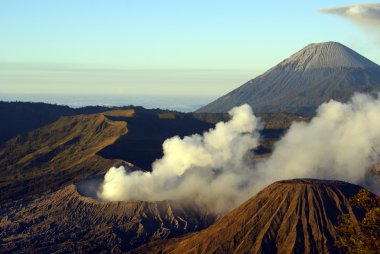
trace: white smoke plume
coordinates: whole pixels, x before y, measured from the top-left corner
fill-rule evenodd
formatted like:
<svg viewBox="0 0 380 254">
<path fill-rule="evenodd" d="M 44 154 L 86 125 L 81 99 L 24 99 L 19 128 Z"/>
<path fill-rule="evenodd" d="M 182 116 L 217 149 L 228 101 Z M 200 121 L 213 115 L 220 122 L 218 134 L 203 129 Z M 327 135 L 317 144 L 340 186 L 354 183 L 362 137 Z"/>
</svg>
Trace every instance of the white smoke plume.
<svg viewBox="0 0 380 254">
<path fill-rule="evenodd" d="M 360 4 L 340 7 L 336 7 L 318 10 L 322 13 L 336 15 L 347 19 L 364 28 L 372 35 L 376 36 L 379 43 L 380 41 L 380 3 L 372 3 L 368 4 Z"/>
<path fill-rule="evenodd" d="M 189 136 L 182 139 L 176 136 L 165 141 L 163 145 L 164 156 L 152 164 L 152 172 L 136 172 L 126 173 L 125 167 L 111 168 L 105 176 L 103 187 L 99 195 L 102 199 L 111 200 L 147 200 L 152 201 L 170 199 L 191 199 L 199 205 L 206 205 L 218 211 L 223 211 L 228 207 L 232 207 L 245 199 L 240 195 L 249 180 L 248 176 L 252 172 L 247 153 L 259 144 L 259 136 L 258 132 L 262 127 L 259 121 L 253 114 L 248 104 L 230 110 L 231 120 L 225 123 L 220 121 L 215 127 L 202 135 Z"/>
<path fill-rule="evenodd" d="M 297 178 L 311 178 L 343 180 L 371 187 L 373 176 L 368 176 L 368 169 L 378 158 L 373 149 L 380 151 L 380 99 L 357 93 L 349 103 L 344 104 L 333 100 L 320 106 L 315 117 L 308 123 L 294 123 L 282 139 L 278 141 L 271 156 L 265 160 L 253 161 L 251 152 L 258 144 L 259 139 L 258 132 L 262 127 L 261 122 L 253 115 L 249 105 L 244 105 L 230 110 L 231 120 L 225 123 L 221 122 L 202 136 L 195 135 L 182 139 L 176 137 L 166 140 L 163 146 L 164 156 L 153 164 L 153 172 L 127 172 L 124 167 L 112 168 L 106 173 L 103 185 L 98 194 L 102 200 L 185 200 L 191 204 L 205 206 L 217 213 L 223 213 L 233 208 L 267 185 L 278 180 Z"/>
<path fill-rule="evenodd" d="M 369 169 L 375 161 L 380 159 L 373 150 L 379 151 L 380 143 L 380 100 L 363 94 L 355 94 L 349 103 L 345 104 L 333 100 L 320 106 L 315 117 L 308 123 L 293 123 L 286 135 L 275 145 L 275 149 L 270 159 L 256 166 L 257 175 L 265 182 L 272 181 L 274 175 L 278 179 L 284 179 L 300 177 L 343 180 L 354 183 L 361 184 L 371 187 L 368 177 Z"/>
</svg>

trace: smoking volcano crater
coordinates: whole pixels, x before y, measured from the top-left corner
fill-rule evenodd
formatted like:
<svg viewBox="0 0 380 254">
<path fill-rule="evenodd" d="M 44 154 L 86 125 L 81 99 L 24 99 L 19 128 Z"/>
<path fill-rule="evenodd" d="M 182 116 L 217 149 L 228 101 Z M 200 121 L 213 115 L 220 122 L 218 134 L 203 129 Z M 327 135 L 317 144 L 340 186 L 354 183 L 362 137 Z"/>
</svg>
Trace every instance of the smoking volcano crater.
<svg viewBox="0 0 380 254">
<path fill-rule="evenodd" d="M 375 193 L 379 193 L 379 186 L 374 183 L 374 177 L 369 175 L 369 168 L 380 159 L 375 152 L 380 150 L 380 130 L 378 126 L 380 119 L 380 98 L 357 93 L 347 104 L 332 100 L 319 106 L 315 117 L 309 122 L 294 122 L 287 132 L 274 146 L 274 150 L 268 158 L 261 160 L 252 160 L 250 154 L 259 144 L 263 123 L 253 113 L 251 108 L 247 104 L 231 109 L 229 121 L 217 123 L 214 128 L 200 135 L 196 134 L 182 138 L 176 136 L 166 140 L 163 144 L 163 157 L 152 164 L 152 172 L 130 171 L 127 166 L 113 167 L 105 174 L 103 184 L 95 181 L 89 191 L 80 191 L 93 196 L 95 189 L 98 197 L 103 200 L 113 201 L 130 200 L 140 200 L 152 202 L 163 200 L 181 200 L 193 207 L 197 207 L 219 214 L 224 214 L 236 207 L 266 186 L 276 181 L 297 178 L 333 179 L 345 181 L 365 186 Z"/>
<path fill-rule="evenodd" d="M 1 227 L 2 249 L 6 252 L 15 252 L 21 248 L 27 252 L 57 252 L 64 250 L 68 252 L 82 251 L 87 252 L 99 252 L 112 250 L 116 253 L 127 251 L 140 245 L 155 240 L 161 240 L 200 230 L 212 224 L 217 219 L 214 214 L 190 205 L 175 201 L 104 201 L 97 198 L 96 191 L 102 184 L 103 176 L 99 175 L 67 186 L 55 192 L 37 198 L 33 200 L 17 201 L 6 204 L 0 208 L 0 212 L 3 216 L 1 220 Z"/>
<path fill-rule="evenodd" d="M 85 224 L 92 227 L 97 225 L 97 222 L 101 222 L 100 227 L 117 227 L 119 240 L 126 244 L 124 251 L 150 241 L 165 239 L 178 236 L 203 229 L 214 223 L 218 217 L 214 212 L 208 209 L 195 206 L 188 202 L 181 200 L 156 200 L 152 201 L 136 200 L 125 200 L 115 201 L 102 198 L 100 194 L 103 188 L 105 180 L 105 175 L 97 175 L 78 182 L 72 185 L 67 188 L 69 192 L 67 207 L 75 207 L 75 210 L 86 211 L 85 214 L 79 214 L 75 216 L 79 224 L 87 221 L 86 217 L 91 217 L 91 222 Z M 139 172 L 129 163 L 121 163 L 116 168 L 124 168 L 132 172 Z M 65 207 L 62 208 L 65 213 Z"/>
<path fill-rule="evenodd" d="M 104 172 L 103 174 L 98 174 L 84 179 L 76 182 L 74 184 L 78 195 L 96 200 L 101 201 L 110 201 L 108 200 L 102 199 L 99 195 L 99 194 L 102 190 L 103 185 L 105 176 Z M 122 162 L 116 165 L 117 168 L 122 167 L 127 169 L 132 172 L 133 171 L 141 171 L 141 169 L 128 162 L 122 161 Z"/>
<path fill-rule="evenodd" d="M 77 191 L 80 196 L 88 197 L 97 200 L 101 200 L 98 196 L 98 191 L 101 190 L 104 178 L 104 175 L 95 175 L 97 176 L 90 177 L 74 184 Z"/>
</svg>

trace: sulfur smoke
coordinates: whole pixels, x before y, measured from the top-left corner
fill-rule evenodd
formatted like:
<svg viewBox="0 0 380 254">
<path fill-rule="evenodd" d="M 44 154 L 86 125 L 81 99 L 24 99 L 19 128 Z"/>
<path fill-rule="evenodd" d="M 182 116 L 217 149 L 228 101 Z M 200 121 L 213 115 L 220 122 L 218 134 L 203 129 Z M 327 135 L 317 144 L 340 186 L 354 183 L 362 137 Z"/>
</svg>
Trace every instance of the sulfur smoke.
<svg viewBox="0 0 380 254">
<path fill-rule="evenodd" d="M 99 195 L 102 199 L 111 200 L 145 200 L 152 201 L 169 199 L 173 200 L 189 200 L 199 205 L 211 207 L 218 212 L 223 212 L 228 207 L 232 207 L 245 199 L 240 197 L 242 190 L 246 189 L 249 183 L 249 176 L 252 172 L 249 160 L 249 152 L 259 144 L 259 136 L 258 132 L 262 127 L 259 121 L 253 114 L 248 104 L 230 110 L 231 120 L 227 122 L 219 122 L 215 127 L 202 135 L 192 135 L 182 139 L 176 136 L 165 141 L 163 145 L 164 156 L 152 164 L 152 173 L 137 171 L 126 174 L 125 167 L 111 168 L 105 176 L 103 186 Z"/>
<path fill-rule="evenodd" d="M 267 185 L 278 180 L 297 178 L 337 179 L 364 185 L 375 191 L 372 180 L 374 176 L 369 176 L 369 169 L 378 158 L 374 150 L 380 151 L 380 99 L 357 93 L 346 105 L 332 100 L 320 106 L 315 117 L 309 123 L 301 122 L 293 123 L 282 139 L 276 143 L 273 153 L 268 159 L 255 161 L 252 150 L 259 145 L 259 132 L 263 126 L 260 120 L 253 115 L 251 108 L 247 105 L 234 108 L 229 112 L 232 120 L 218 123 L 215 127 L 202 135 L 194 135 L 183 138 L 175 137 L 166 140 L 163 145 L 164 156 L 152 164 L 152 172 L 129 172 L 125 167 L 112 168 L 108 171 L 98 195 L 102 200 L 144 200 L 148 201 L 165 200 L 179 200 L 211 209 L 214 213 L 223 213 L 229 211 Z"/>
</svg>

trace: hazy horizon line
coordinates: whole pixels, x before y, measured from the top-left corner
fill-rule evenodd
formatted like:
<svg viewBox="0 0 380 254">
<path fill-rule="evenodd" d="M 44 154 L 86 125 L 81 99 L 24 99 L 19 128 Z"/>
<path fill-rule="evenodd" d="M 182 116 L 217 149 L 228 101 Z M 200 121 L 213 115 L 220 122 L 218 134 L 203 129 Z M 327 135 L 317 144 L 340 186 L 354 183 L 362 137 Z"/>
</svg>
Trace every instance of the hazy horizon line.
<svg viewBox="0 0 380 254">
<path fill-rule="evenodd" d="M 11 70 L 12 71 L 47 71 L 70 72 L 144 72 L 148 71 L 155 72 L 222 72 L 246 72 L 250 71 L 254 72 L 263 71 L 263 70 L 252 69 L 246 68 L 194 68 L 196 67 L 188 68 L 134 68 L 136 67 L 130 68 L 93 66 L 89 64 L 60 63 L 38 62 L 16 62 L 0 61 L 0 65 L 1 71 Z"/>
</svg>

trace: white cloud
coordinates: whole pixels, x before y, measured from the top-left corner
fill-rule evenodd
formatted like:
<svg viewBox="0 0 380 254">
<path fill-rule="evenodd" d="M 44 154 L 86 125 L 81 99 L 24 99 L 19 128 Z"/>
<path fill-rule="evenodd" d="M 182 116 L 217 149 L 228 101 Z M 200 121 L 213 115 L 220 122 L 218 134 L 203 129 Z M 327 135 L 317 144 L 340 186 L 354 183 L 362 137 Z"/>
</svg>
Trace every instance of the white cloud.
<svg viewBox="0 0 380 254">
<path fill-rule="evenodd" d="M 341 17 L 345 18 L 366 29 L 370 34 L 376 36 L 380 43 L 380 4 L 376 3 L 372 3 L 368 4 L 362 4 L 328 8 L 319 10 L 321 13 L 337 15 Z"/>
</svg>

